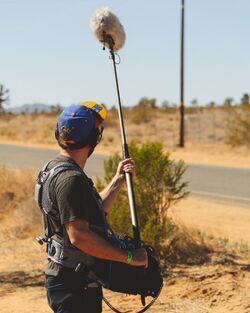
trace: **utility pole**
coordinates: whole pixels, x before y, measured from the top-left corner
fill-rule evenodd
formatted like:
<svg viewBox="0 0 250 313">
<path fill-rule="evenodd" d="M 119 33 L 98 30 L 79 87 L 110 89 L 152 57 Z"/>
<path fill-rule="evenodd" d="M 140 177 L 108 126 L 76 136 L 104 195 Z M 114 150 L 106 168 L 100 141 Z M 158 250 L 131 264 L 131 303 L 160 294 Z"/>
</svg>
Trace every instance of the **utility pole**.
<svg viewBox="0 0 250 313">
<path fill-rule="evenodd" d="M 185 120 L 184 116 L 185 114 L 184 95 L 184 16 L 185 18 L 184 11 L 184 0 L 181 0 L 181 50 L 180 57 L 181 61 L 180 70 L 180 116 L 180 139 L 179 146 L 184 148 L 185 144 Z"/>
</svg>

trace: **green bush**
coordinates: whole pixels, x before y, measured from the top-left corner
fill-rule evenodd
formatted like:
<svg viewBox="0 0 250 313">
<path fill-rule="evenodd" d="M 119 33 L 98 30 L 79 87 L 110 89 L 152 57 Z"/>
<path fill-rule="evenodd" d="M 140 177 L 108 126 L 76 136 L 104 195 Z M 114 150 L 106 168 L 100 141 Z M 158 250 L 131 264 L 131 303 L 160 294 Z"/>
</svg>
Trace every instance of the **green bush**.
<svg viewBox="0 0 250 313">
<path fill-rule="evenodd" d="M 175 227 L 169 218 L 167 220 L 167 211 L 171 204 L 176 202 L 184 197 L 189 193 L 185 190 L 187 183 L 182 180 L 186 167 L 183 161 L 175 162 L 169 159 L 169 154 L 163 152 L 163 148 L 161 144 L 157 143 L 149 143 L 145 144 L 140 147 L 133 142 L 129 147 L 130 153 L 136 164 L 136 174 L 133 178 L 136 201 L 137 208 L 142 240 L 148 244 L 152 245 L 160 252 L 163 248 L 163 244 L 166 239 L 167 234 L 174 231 Z M 109 214 L 109 220 L 112 227 L 115 231 L 132 235 L 130 215 L 126 187 L 120 193 Z M 104 181 L 98 181 L 98 189 L 102 188 L 111 180 L 115 173 L 120 159 L 118 155 L 110 157 L 105 163 L 105 174 Z"/>
</svg>

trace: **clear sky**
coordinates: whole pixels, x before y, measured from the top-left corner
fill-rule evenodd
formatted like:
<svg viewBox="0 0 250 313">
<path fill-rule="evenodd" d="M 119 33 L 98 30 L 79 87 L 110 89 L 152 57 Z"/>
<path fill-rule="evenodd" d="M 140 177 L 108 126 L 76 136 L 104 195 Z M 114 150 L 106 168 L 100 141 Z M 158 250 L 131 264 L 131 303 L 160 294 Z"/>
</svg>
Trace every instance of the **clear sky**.
<svg viewBox="0 0 250 313">
<path fill-rule="evenodd" d="M 120 52 L 121 61 L 118 70 L 123 105 L 134 105 L 142 96 L 158 98 L 158 105 L 164 100 L 179 103 L 179 91 L 180 19 L 180 0 L 13 0 L 0 0 L 0 82 L 10 89 L 11 106 L 37 102 L 66 105 L 88 99 L 102 101 L 111 106 L 116 103 L 116 97 L 111 62 L 108 56 L 108 51 L 103 52 L 101 45 L 90 31 L 89 20 L 94 10 L 100 7 L 109 6 L 117 15 L 124 26 L 127 36 L 126 44 Z M 250 0 L 186 0 L 186 66 L 185 101 L 187 105 L 194 97 L 202 104 L 214 101 L 221 103 L 227 97 L 232 97 L 238 102 L 244 93 L 250 93 Z"/>
</svg>

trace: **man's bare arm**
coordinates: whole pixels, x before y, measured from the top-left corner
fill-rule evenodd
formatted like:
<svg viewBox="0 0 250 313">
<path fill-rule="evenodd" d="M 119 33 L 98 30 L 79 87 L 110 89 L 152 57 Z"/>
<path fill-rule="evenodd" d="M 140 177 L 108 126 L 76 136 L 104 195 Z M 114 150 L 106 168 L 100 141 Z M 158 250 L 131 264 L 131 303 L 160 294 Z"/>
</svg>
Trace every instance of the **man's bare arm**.
<svg viewBox="0 0 250 313">
<path fill-rule="evenodd" d="M 120 262 L 125 263 L 127 259 L 127 251 L 121 249 L 113 245 L 94 232 L 89 229 L 88 221 L 81 219 L 66 223 L 65 226 L 67 232 L 71 243 L 73 245 L 82 251 L 90 255 L 98 258 Z M 133 257 L 131 265 L 138 266 L 147 266 L 147 252 L 142 248 L 133 251 Z"/>
<path fill-rule="evenodd" d="M 100 192 L 100 195 L 103 201 L 104 211 L 107 212 L 112 205 L 113 202 L 117 196 L 121 188 L 125 181 L 125 177 L 124 173 L 127 172 L 133 173 L 134 172 L 135 164 L 133 159 L 129 158 L 124 160 L 119 163 L 116 174 L 113 178 L 109 184 L 104 190 Z"/>
</svg>

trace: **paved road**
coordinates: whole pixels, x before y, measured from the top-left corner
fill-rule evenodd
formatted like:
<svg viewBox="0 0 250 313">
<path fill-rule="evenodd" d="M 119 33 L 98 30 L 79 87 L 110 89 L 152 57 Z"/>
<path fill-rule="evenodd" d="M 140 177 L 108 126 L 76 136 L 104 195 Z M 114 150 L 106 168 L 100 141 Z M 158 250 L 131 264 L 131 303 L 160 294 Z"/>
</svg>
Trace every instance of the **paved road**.
<svg viewBox="0 0 250 313">
<path fill-rule="evenodd" d="M 58 153 L 58 149 L 50 149 L 27 147 L 3 144 L 0 144 L 0 165 L 5 165 L 8 167 L 21 168 L 19 167 L 26 168 L 33 168 L 38 170 L 49 160 L 55 157 Z M 87 162 L 86 170 L 87 174 L 94 178 L 98 177 L 102 177 L 104 173 L 103 165 L 104 161 L 107 157 L 100 155 L 94 155 Z"/>
<path fill-rule="evenodd" d="M 208 198 L 216 199 L 225 202 L 239 204 L 250 208 L 250 169 L 233 168 L 214 166 L 198 165 L 190 164 L 186 172 L 185 177 L 189 182 L 189 188 L 193 195 L 200 196 Z"/>
<path fill-rule="evenodd" d="M 215 199 L 229 203 L 236 203 L 250 208 L 250 169 L 231 168 L 223 167 L 190 164 L 184 178 L 189 181 L 189 190 L 195 195 L 203 197 Z M 15 167 L 30 167 L 38 169 L 47 161 L 57 155 L 58 151 L 54 149 L 31 148 L 27 148 L 19 146 L 0 144 L 0 164 Z M 103 176 L 103 162 L 108 157 L 101 155 L 94 155 L 87 161 L 86 172 L 93 178 Z"/>
</svg>

